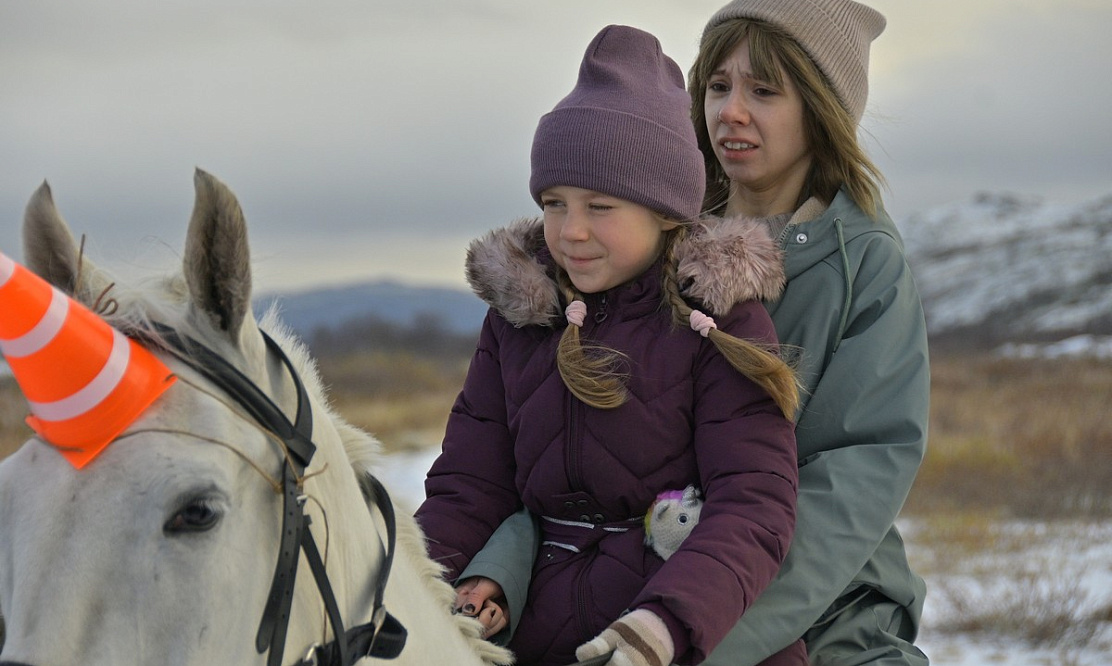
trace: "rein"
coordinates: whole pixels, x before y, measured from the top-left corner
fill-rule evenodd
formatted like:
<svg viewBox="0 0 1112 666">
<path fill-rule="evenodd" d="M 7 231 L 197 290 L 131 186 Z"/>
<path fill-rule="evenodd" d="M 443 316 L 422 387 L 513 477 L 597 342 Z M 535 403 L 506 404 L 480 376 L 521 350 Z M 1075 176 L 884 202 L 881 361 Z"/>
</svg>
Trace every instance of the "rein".
<svg viewBox="0 0 1112 666">
<path fill-rule="evenodd" d="M 275 572 L 256 638 L 256 648 L 260 654 L 269 651 L 267 666 L 281 666 L 288 628 L 299 558 L 303 551 L 324 605 L 335 639 L 327 644 L 314 644 L 294 666 L 348 666 L 363 658 L 394 659 L 404 648 L 407 632 L 400 622 L 384 609 L 384 594 L 396 546 L 396 529 L 394 509 L 386 489 L 373 475 L 367 474 L 373 501 L 381 513 L 386 526 L 387 540 L 383 562 L 377 575 L 371 622 L 345 630 L 342 617 L 319 550 L 309 527 L 311 520 L 304 510 L 305 498 L 300 485 L 317 447 L 312 440 L 313 421 L 307 391 L 286 354 L 270 336 L 260 330 L 270 352 L 280 359 L 288 370 L 298 395 L 296 416 L 293 424 L 267 395 L 236 368 L 204 345 L 170 328 L 155 324 L 156 339 L 153 335 L 146 342 L 162 347 L 232 397 L 261 426 L 275 435 L 282 443 L 285 450 L 281 484 L 283 525 Z"/>
</svg>

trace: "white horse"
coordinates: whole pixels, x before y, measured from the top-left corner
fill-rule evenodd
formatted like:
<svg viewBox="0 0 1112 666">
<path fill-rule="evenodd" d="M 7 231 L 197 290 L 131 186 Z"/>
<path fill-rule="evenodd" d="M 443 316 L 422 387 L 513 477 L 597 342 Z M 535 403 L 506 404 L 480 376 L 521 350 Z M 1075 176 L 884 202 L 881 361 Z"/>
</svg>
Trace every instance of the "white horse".
<svg viewBox="0 0 1112 666">
<path fill-rule="evenodd" d="M 286 459 L 284 448 L 229 395 L 176 355 L 157 351 L 179 380 L 92 463 L 78 471 L 42 439 L 33 438 L 0 465 L 0 604 L 7 633 L 0 664 L 83 665 L 155 664 L 208 666 L 269 663 L 255 642 L 275 571 L 283 522 L 282 474 Z M 83 259 L 45 184 L 31 198 L 24 225 L 25 261 L 29 268 L 87 305 L 94 303 L 110 323 L 133 336 L 159 322 L 217 352 L 267 395 L 292 422 L 299 402 L 291 369 L 266 345 L 261 329 L 277 339 L 307 389 L 317 450 L 298 487 L 345 626 L 369 622 L 387 541 L 384 515 L 362 491 L 378 454 L 378 442 L 331 412 L 313 362 L 270 313 L 257 323 L 250 310 L 250 275 L 245 221 L 234 195 L 211 175 L 195 173 L 196 202 L 187 237 L 183 273 L 130 291 L 110 284 L 108 277 Z M 422 535 L 407 511 L 399 511 L 396 555 L 386 588 L 385 607 L 408 631 L 408 642 L 392 664 L 418 666 L 511 663 L 511 654 L 480 639 L 479 623 L 449 612 L 455 594 L 426 555 Z M 298 663 L 312 646 L 330 641 L 332 631 L 321 595 L 303 555 L 297 571 L 283 664 Z"/>
</svg>

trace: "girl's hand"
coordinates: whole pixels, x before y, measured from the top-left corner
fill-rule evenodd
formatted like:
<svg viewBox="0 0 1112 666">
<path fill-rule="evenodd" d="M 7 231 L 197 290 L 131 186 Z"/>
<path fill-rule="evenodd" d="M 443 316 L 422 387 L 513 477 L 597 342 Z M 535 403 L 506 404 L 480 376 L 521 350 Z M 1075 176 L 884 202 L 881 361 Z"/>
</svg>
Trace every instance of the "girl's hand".
<svg viewBox="0 0 1112 666">
<path fill-rule="evenodd" d="M 472 577 L 463 581 L 457 588 L 457 596 L 454 612 L 477 618 L 484 629 L 482 638 L 488 638 L 498 633 L 509 625 L 509 614 L 503 590 L 497 582 L 484 577 Z"/>
</svg>

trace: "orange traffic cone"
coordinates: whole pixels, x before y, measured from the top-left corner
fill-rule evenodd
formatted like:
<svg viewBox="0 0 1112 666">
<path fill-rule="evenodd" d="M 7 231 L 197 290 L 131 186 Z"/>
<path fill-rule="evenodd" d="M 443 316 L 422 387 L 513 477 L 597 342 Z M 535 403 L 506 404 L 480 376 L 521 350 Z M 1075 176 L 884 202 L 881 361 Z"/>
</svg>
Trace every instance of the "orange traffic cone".
<svg viewBox="0 0 1112 666">
<path fill-rule="evenodd" d="M 0 253 L 0 349 L 30 405 L 31 414 L 26 421 L 41 437 L 56 447 L 76 468 L 81 469 L 123 431 L 176 380 L 170 370 L 148 350 L 110 326 L 107 322 L 21 265 Z"/>
</svg>

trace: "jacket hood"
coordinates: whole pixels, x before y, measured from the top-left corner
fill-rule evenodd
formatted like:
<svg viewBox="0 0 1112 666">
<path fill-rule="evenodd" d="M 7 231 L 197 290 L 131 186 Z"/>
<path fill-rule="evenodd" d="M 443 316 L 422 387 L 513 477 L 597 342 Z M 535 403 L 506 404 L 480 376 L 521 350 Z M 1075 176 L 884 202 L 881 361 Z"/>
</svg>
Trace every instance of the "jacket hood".
<svg viewBox="0 0 1112 666">
<path fill-rule="evenodd" d="M 743 217 L 719 218 L 707 216 L 694 223 L 685 238 L 676 245 L 677 275 L 683 296 L 715 315 L 724 315 L 737 303 L 753 299 L 773 300 L 779 297 L 785 282 L 782 254 L 763 222 Z M 559 289 L 555 279 L 555 266 L 545 244 L 542 218 L 523 218 L 511 222 L 508 226 L 491 231 L 469 244 L 466 261 L 466 278 L 475 293 L 514 326 L 551 325 L 562 313 Z"/>
</svg>

